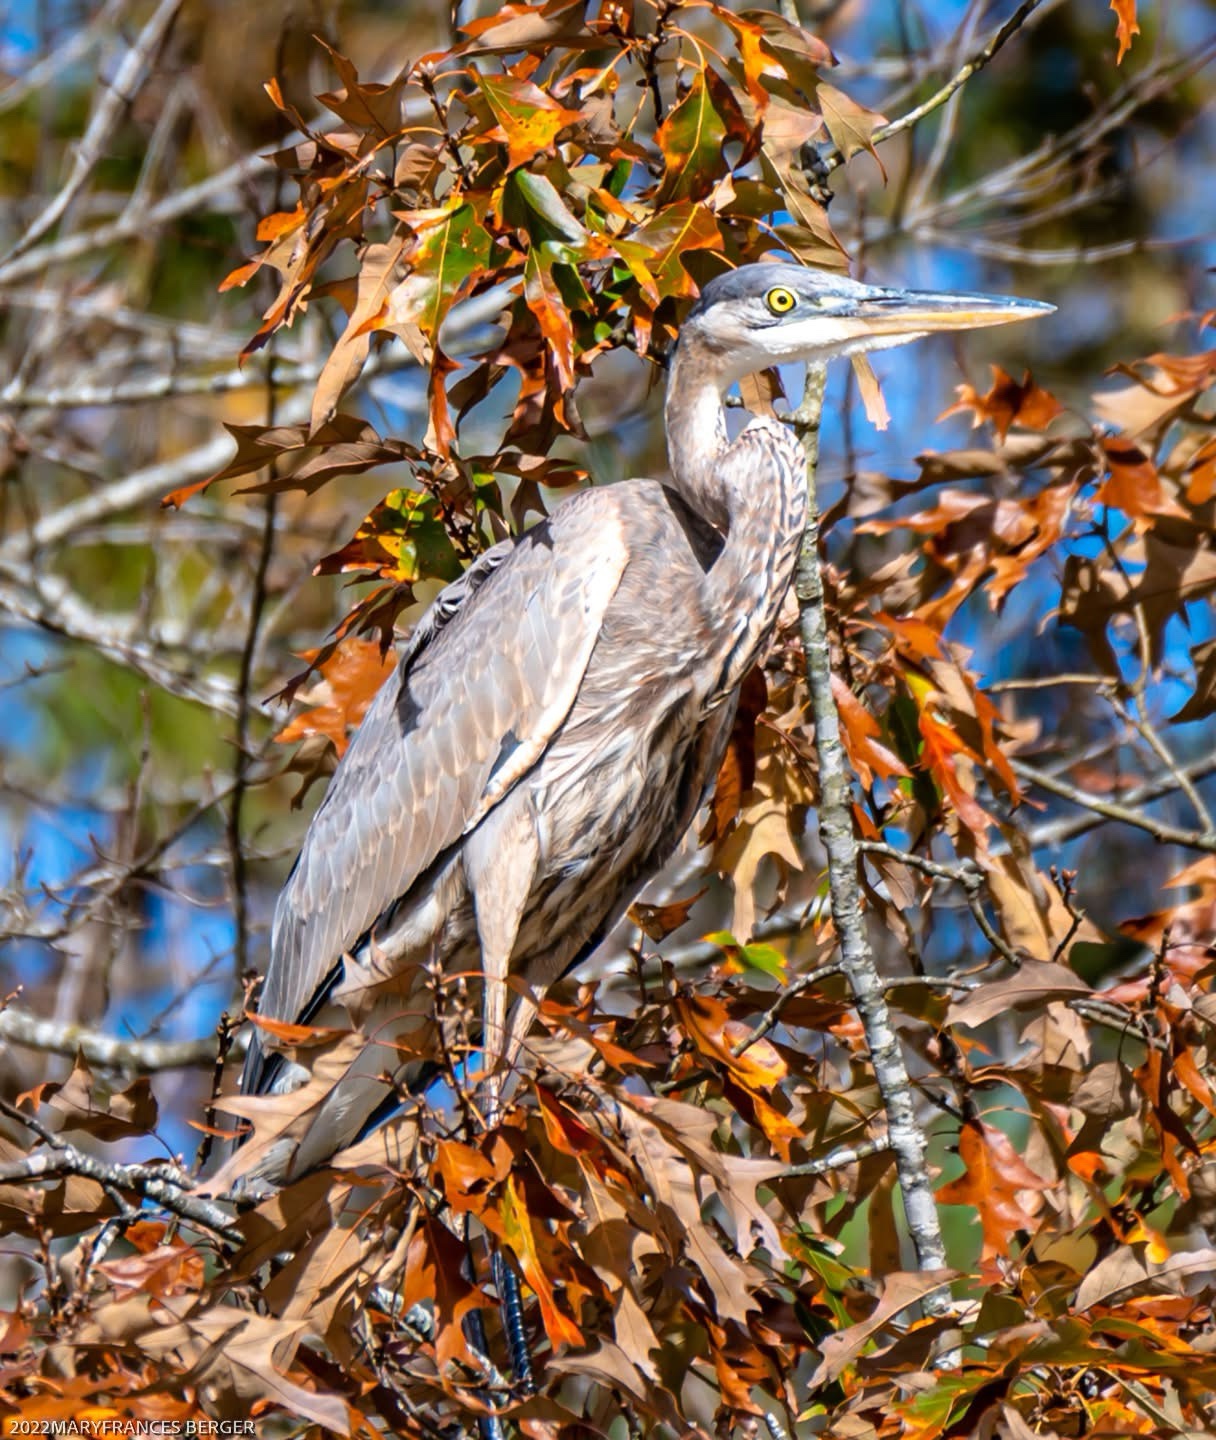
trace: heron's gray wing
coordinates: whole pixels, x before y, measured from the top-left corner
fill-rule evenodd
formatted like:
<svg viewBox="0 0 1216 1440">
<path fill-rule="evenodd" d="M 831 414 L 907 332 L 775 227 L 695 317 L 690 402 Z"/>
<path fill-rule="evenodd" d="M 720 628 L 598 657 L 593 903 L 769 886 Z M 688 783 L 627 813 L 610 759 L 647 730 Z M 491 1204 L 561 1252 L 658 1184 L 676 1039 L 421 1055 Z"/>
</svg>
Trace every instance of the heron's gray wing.
<svg viewBox="0 0 1216 1440">
<path fill-rule="evenodd" d="M 376 696 L 335 774 L 276 908 L 271 957 L 259 1009 L 265 1015 L 291 1022 L 302 1017 L 342 956 L 448 847 L 474 826 L 535 762 L 571 708 L 629 555 L 623 528 L 612 491 L 590 491 L 575 497 L 477 574 L 471 572 L 437 599 L 394 674 Z M 260 1062 L 254 1058 L 245 1080 L 256 1086 Z"/>
</svg>

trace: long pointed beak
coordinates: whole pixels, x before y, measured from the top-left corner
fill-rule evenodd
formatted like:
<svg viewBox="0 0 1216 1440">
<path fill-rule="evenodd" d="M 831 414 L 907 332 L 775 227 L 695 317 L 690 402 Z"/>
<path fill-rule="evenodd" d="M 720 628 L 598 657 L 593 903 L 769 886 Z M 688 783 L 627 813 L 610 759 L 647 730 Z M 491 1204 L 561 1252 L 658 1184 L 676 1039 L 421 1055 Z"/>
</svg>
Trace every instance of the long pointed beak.
<svg viewBox="0 0 1216 1440">
<path fill-rule="evenodd" d="M 917 335 L 940 331 L 956 331 L 1010 323 L 1043 316 L 1055 311 L 1054 305 L 1014 297 L 971 294 L 903 291 L 877 291 L 856 302 L 852 317 L 861 323 L 866 333 L 874 335 Z"/>
</svg>

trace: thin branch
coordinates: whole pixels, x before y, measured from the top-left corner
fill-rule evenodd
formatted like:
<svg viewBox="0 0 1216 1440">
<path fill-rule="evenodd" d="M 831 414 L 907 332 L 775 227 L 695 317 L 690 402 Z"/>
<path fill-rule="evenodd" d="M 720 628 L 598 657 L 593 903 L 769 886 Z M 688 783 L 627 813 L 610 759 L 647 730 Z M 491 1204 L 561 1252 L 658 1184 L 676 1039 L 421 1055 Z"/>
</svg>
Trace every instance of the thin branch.
<svg viewBox="0 0 1216 1440">
<path fill-rule="evenodd" d="M 972 862 L 966 861 L 957 866 L 947 866 L 882 842 L 864 840 L 859 843 L 859 849 L 865 853 L 881 855 L 918 870 L 930 877 L 958 885 L 963 889 L 968 906 L 981 932 L 991 947 L 1015 968 L 1021 964 L 1021 959 L 993 927 L 984 910 L 980 894 L 987 884 L 982 870 Z"/>
<path fill-rule="evenodd" d="M 777 1023 L 781 1012 L 789 1001 L 829 977 L 842 973 L 843 967 L 837 963 L 830 963 L 818 967 L 783 986 L 772 1003 L 750 1032 L 739 1040 L 731 1051 L 732 1057 L 739 1057 L 752 1045 L 769 1033 Z"/>
<path fill-rule="evenodd" d="M 233 900 L 235 931 L 235 971 L 238 981 L 248 967 L 250 937 L 246 859 L 242 836 L 243 806 L 248 787 L 249 764 L 249 730 L 251 717 L 261 709 L 252 698 L 254 662 L 268 593 L 267 578 L 274 547 L 277 507 L 274 493 L 265 496 L 264 521 L 253 582 L 253 589 L 237 684 L 238 704 L 233 742 L 235 752 L 231 803 L 228 818 L 228 839 L 232 862 Z"/>
<path fill-rule="evenodd" d="M 1049 183 L 1067 184 L 1075 190 L 1076 172 L 1063 168 L 1092 151 L 1107 136 L 1127 123 L 1139 109 L 1163 94 L 1176 92 L 1189 76 L 1206 66 L 1216 55 L 1216 41 L 1192 53 L 1154 62 L 1130 79 L 1128 84 L 1072 129 L 1048 138 L 1041 146 L 936 201 L 925 215 L 907 217 L 920 238 L 933 234 L 946 244 L 958 239 L 960 214 L 967 206 L 999 205 L 1005 216 L 1019 200 L 1033 205 L 1037 217 L 1042 194 Z M 941 229 L 930 228 L 936 220 Z"/>
<path fill-rule="evenodd" d="M 877 144 L 909 129 L 950 100 L 955 93 L 990 62 L 1004 45 L 1022 26 L 1044 0 L 1024 0 L 1017 10 L 991 35 L 986 43 L 934 95 L 917 107 L 874 131 L 871 142 Z M 843 163 L 846 156 L 837 149 L 823 157 L 823 167 L 829 173 Z"/>
<path fill-rule="evenodd" d="M 867 935 L 859 882 L 859 858 L 852 811 L 852 778 L 840 733 L 840 722 L 832 690 L 831 654 L 819 551 L 819 526 L 815 482 L 826 368 L 809 366 L 804 397 L 793 420 L 806 449 L 810 511 L 795 578 L 821 788 L 818 826 L 827 857 L 831 905 L 843 963 L 866 1035 L 877 1082 L 887 1115 L 889 1141 L 895 1157 L 909 1231 L 921 1270 L 944 1268 L 945 1248 L 928 1169 L 925 1136 L 915 1113 L 912 1088 Z"/>
<path fill-rule="evenodd" d="M 24 75 L 12 79 L 0 91 L 0 114 L 17 107 L 38 90 L 44 87 L 85 58 L 100 41 L 103 34 L 115 24 L 127 7 L 129 0 L 110 0 L 88 24 L 72 31 L 57 48 L 29 67 Z"/>
<path fill-rule="evenodd" d="M 995 240 L 968 229 L 916 225 L 911 228 L 920 242 L 967 252 L 1011 264 L 1045 267 L 1096 264 L 1139 254 L 1211 244 L 1212 234 L 1159 239 L 1136 238 L 1104 244 L 1046 248 L 1029 247 Z"/>
<path fill-rule="evenodd" d="M 115 1036 L 86 1026 L 44 1019 L 22 1011 L 10 1008 L 0 1011 L 0 1041 L 70 1058 L 80 1054 L 91 1067 L 140 1074 L 205 1066 L 214 1060 L 217 1043 L 214 1036 L 182 1041 L 146 1040 Z"/>
<path fill-rule="evenodd" d="M 960 86 L 946 101 L 928 157 L 920 167 L 919 174 L 911 173 L 913 167 L 909 167 L 908 183 L 910 191 L 907 203 L 900 208 L 915 212 L 921 208 L 941 173 L 956 138 L 963 100 L 962 88 Z M 968 6 L 962 32 L 958 34 L 949 51 L 949 63 L 954 64 L 973 44 L 986 8 L 982 0 Z"/>
<path fill-rule="evenodd" d="M 169 224 L 215 201 L 227 192 L 236 191 L 244 183 L 269 172 L 271 164 L 258 153 L 242 158 L 214 175 L 169 196 L 145 210 L 134 214 L 128 210 L 111 222 L 59 238 L 0 264 L 0 284 L 9 285 L 37 274 L 54 265 L 63 264 L 127 240 L 147 236 L 152 230 Z"/>
<path fill-rule="evenodd" d="M 1051 821 L 1030 831 L 1027 837 L 1032 848 L 1059 847 L 1109 822 L 1110 817 L 1088 813 L 1063 820 Z M 1136 807 L 1164 797 L 1178 789 L 1178 779 L 1171 773 L 1158 776 L 1126 794 L 1123 802 L 1130 807 Z M 1203 780 L 1216 773 L 1216 753 L 1210 753 L 1202 758 L 1180 767 L 1180 772 L 1193 781 Z"/>
<path fill-rule="evenodd" d="M 56 635 L 88 645 L 109 660 L 130 669 L 171 694 L 234 717 L 238 707 L 234 686 L 226 677 L 213 674 L 200 675 L 172 664 L 153 646 L 134 637 L 129 622 L 113 620 L 90 610 L 58 577 L 45 576 L 36 590 L 0 582 L 0 610 Z"/>
<path fill-rule="evenodd" d="M 162 0 L 136 40 L 127 51 L 111 84 L 102 87 L 102 97 L 78 146 L 71 173 L 52 200 L 0 263 L 0 275 L 9 263 L 27 252 L 60 221 L 83 188 L 101 158 L 108 142 L 126 110 L 139 92 L 176 19 L 183 0 Z"/>
<path fill-rule="evenodd" d="M 1133 609 L 1139 645 L 1140 664 L 1138 673 L 1131 688 L 1135 704 L 1134 710 L 1124 704 L 1117 694 L 1109 696 L 1109 703 L 1124 723 L 1135 729 L 1156 757 L 1173 777 L 1190 804 L 1201 827 L 1209 833 L 1214 829 L 1212 817 L 1196 786 L 1180 768 L 1176 758 L 1148 718 L 1150 705 L 1148 685 L 1152 669 L 1152 642 L 1144 605 L 1138 602 Z"/>
<path fill-rule="evenodd" d="M 883 1136 L 852 1146 L 840 1147 L 822 1158 L 787 1167 L 781 1173 L 781 1178 L 814 1177 L 847 1168 L 874 1154 L 883 1153 L 893 1148 L 890 1136 Z"/>
<path fill-rule="evenodd" d="M 34 1184 L 75 1175 L 121 1191 L 137 1193 L 149 1202 L 237 1245 L 244 1244 L 245 1236 L 233 1223 L 231 1216 L 218 1205 L 187 1193 L 188 1177 L 166 1174 L 163 1167 L 153 1168 L 139 1165 L 103 1162 L 65 1143 L 36 1119 L 6 1100 L 0 1099 L 0 1112 L 34 1132 L 48 1149 L 21 1160 L 0 1164 L 0 1184 Z"/>
<path fill-rule="evenodd" d="M 1011 759 L 1010 766 L 1021 779 L 1107 820 L 1123 823 L 1146 832 L 1160 843 L 1173 844 L 1207 853 L 1216 853 L 1216 834 L 1209 830 L 1187 830 L 1156 819 L 1131 806 L 1103 799 L 1056 776 L 1049 775 L 1016 759 Z M 1178 782 L 1171 774 L 1167 789 L 1177 789 Z"/>
<path fill-rule="evenodd" d="M 11 561 L 34 556 L 37 551 L 113 515 L 158 501 L 172 489 L 199 479 L 219 469 L 232 455 L 232 439 L 224 434 L 195 449 L 108 483 L 38 519 L 28 531 L 12 536 L 0 549 L 0 558 Z M 301 405 L 300 414 L 306 413 Z"/>
</svg>

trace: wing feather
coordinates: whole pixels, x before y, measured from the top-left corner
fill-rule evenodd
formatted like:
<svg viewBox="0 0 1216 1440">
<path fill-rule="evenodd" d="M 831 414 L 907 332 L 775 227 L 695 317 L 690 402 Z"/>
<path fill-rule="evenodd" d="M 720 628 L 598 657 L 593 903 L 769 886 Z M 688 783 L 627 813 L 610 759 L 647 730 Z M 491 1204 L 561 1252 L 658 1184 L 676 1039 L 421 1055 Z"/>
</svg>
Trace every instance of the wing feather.
<svg viewBox="0 0 1216 1440">
<path fill-rule="evenodd" d="M 330 784 L 276 908 L 270 959 L 259 1010 L 275 1019 L 299 1020 L 342 957 L 411 886 L 441 853 L 474 827 L 536 762 L 574 703 L 603 621 L 629 556 L 612 491 L 585 491 L 516 543 L 497 547 L 439 596 L 415 632 L 397 669 L 377 694 Z M 254 1040 L 244 1088 L 257 1088 L 262 1067 Z"/>
</svg>

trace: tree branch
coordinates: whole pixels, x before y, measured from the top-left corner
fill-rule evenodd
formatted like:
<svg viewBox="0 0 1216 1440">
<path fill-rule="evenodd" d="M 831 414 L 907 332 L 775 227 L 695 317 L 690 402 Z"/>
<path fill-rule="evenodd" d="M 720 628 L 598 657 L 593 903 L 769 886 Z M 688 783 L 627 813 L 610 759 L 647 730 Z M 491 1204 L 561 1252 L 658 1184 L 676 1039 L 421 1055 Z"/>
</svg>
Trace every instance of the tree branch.
<svg viewBox="0 0 1216 1440">
<path fill-rule="evenodd" d="M 91 611 L 58 577 L 49 576 L 35 589 L 0 582 L 0 608 L 24 621 L 62 637 L 86 644 L 108 659 L 130 669 L 169 693 L 235 718 L 238 706 L 235 689 L 229 678 L 218 675 L 199 675 L 170 663 L 151 645 L 134 637 L 130 624 Z"/>
<path fill-rule="evenodd" d="M 1058 847 L 1109 822 L 1112 817 L 1090 813 L 1048 822 L 1031 830 L 1027 837 L 1032 848 Z M 1178 789 L 1178 779 L 1171 773 L 1163 773 L 1124 795 L 1124 802 L 1127 807 L 1139 806 L 1164 797 Z M 1180 772 L 1193 781 L 1204 780 L 1216 773 L 1216 753 L 1210 753 L 1200 759 L 1180 767 Z"/>
<path fill-rule="evenodd" d="M 103 1162 L 63 1142 L 36 1119 L 9 1102 L 0 1098 L 0 1112 L 34 1132 L 48 1148 L 23 1160 L 0 1164 L 0 1184 L 36 1183 L 75 1175 L 92 1180 L 103 1186 L 138 1194 L 155 1205 L 237 1245 L 244 1244 L 245 1236 L 233 1223 L 230 1215 L 215 1203 L 188 1194 L 183 1176 L 173 1178 L 150 1167 L 140 1165 Z"/>
<path fill-rule="evenodd" d="M 80 1054 L 90 1066 L 139 1074 L 198 1067 L 212 1062 L 217 1045 L 214 1036 L 184 1041 L 149 1040 L 118 1037 L 89 1027 L 40 1018 L 24 1011 L 8 1008 L 0 1012 L 0 1041 L 70 1058 Z"/>
<path fill-rule="evenodd" d="M 889 123 L 876 129 L 871 138 L 874 144 L 887 140 L 911 128 L 947 102 L 969 80 L 989 63 L 1004 45 L 1022 26 L 1044 0 L 1023 0 L 1022 4 L 989 38 L 979 51 L 966 61 L 950 80 L 925 102 Z M 845 156 L 838 149 L 821 158 L 823 167 L 829 173 L 844 162 Z"/>
<path fill-rule="evenodd" d="M 866 932 L 859 881 L 859 857 L 852 812 L 852 778 L 840 733 L 839 717 L 832 691 L 831 655 L 819 549 L 819 524 L 815 485 L 826 368 L 812 365 L 807 372 L 805 395 L 792 420 L 806 450 L 810 513 L 802 544 L 795 579 L 820 778 L 819 832 L 827 855 L 831 905 L 843 963 L 866 1035 L 879 1089 L 887 1113 L 889 1144 L 894 1152 L 908 1226 L 920 1270 L 936 1270 L 945 1266 L 945 1250 L 926 1160 L 926 1140 L 915 1113 L 911 1084 Z M 949 1300 L 940 1299 L 929 1308 L 945 1309 Z"/>
<path fill-rule="evenodd" d="M 1216 834 L 1208 830 L 1184 829 L 1156 819 L 1130 806 L 1102 799 L 1056 776 L 1050 775 L 1016 759 L 1010 759 L 1011 769 L 1023 780 L 1107 820 L 1121 822 L 1148 833 L 1160 843 L 1173 844 L 1207 853 L 1216 853 Z M 1167 789 L 1176 789 L 1179 781 L 1171 775 Z"/>
<path fill-rule="evenodd" d="M 843 1146 L 818 1159 L 790 1166 L 781 1172 L 781 1178 L 815 1177 L 850 1167 L 864 1158 L 893 1149 L 889 1136 L 881 1136 L 852 1146 Z"/>
<path fill-rule="evenodd" d="M 8 262 L 27 252 L 58 223 L 83 188 L 102 155 L 111 136 L 127 108 L 141 89 L 150 67 L 165 42 L 183 0 L 162 0 L 124 57 L 111 84 L 102 87 L 101 99 L 78 146 L 70 176 L 51 201 L 0 263 L 0 274 Z"/>
</svg>

